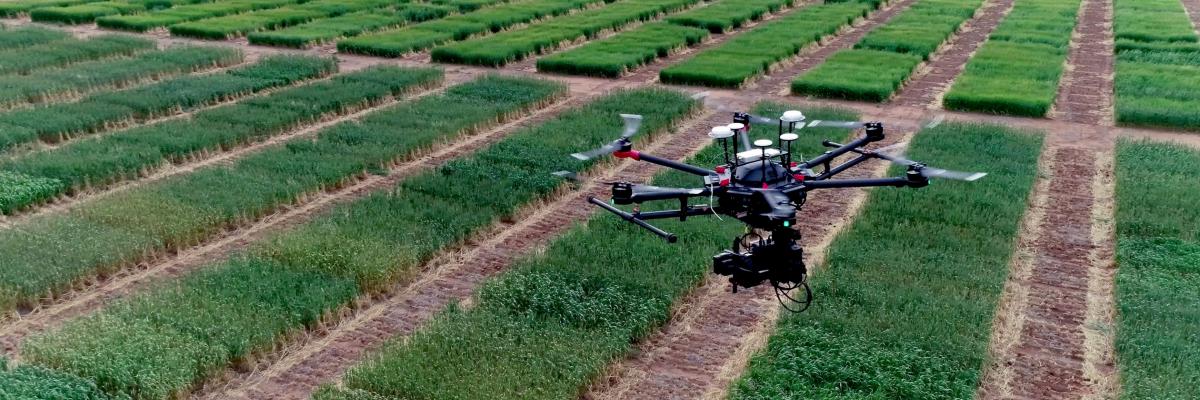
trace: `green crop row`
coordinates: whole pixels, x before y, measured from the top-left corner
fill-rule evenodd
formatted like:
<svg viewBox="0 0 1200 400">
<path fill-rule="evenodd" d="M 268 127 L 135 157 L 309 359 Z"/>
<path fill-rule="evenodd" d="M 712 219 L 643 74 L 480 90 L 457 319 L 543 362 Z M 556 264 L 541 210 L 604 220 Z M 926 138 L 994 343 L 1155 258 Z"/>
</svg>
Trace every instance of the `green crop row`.
<svg viewBox="0 0 1200 400">
<path fill-rule="evenodd" d="M 415 269 L 430 254 L 416 255 L 417 251 L 435 252 L 434 240 L 446 245 L 460 239 L 472 226 L 437 226 L 429 211 L 439 206 L 408 195 L 404 188 L 376 194 L 341 207 L 293 231 L 273 237 L 248 252 L 116 304 L 95 315 L 68 323 L 62 330 L 31 339 L 22 351 L 32 363 L 90 379 L 108 393 L 129 395 L 137 399 L 163 399 L 182 392 L 222 368 L 259 352 L 269 350 L 286 334 L 314 326 L 325 314 L 350 303 L 354 297 L 385 286 Z M 373 113 L 357 122 L 349 122 L 325 129 L 314 142 L 310 138 L 240 162 L 222 173 L 271 182 L 299 179 L 311 185 L 332 185 L 367 168 L 379 168 L 434 143 L 464 135 L 540 105 L 566 89 L 560 84 L 528 79 L 491 77 L 451 88 L 444 93 Z M 272 189 L 264 188 L 242 196 L 275 197 Z M 547 191 L 560 182 L 538 176 Z M 503 154 L 515 163 L 524 161 L 519 152 Z M 490 218 L 470 220 L 478 226 L 490 223 Z M 300 171 L 321 171 L 315 174 L 292 175 Z M 513 144 L 508 140 L 492 148 Z M 537 145 L 536 139 L 522 145 Z"/>
<path fill-rule="evenodd" d="M 0 2 L 0 16 L 7 17 L 14 17 L 21 14 L 27 13 L 31 10 L 44 7 L 59 7 L 94 2 L 103 0 L 18 0 L 12 1 Z"/>
<path fill-rule="evenodd" d="M 102 60 L 79 63 L 63 68 L 36 72 L 23 76 L 0 76 L 0 106 L 23 102 L 34 103 L 65 95 L 82 93 L 100 88 L 119 88 L 139 82 L 217 67 L 223 67 L 243 62 L 241 51 L 227 48 L 182 46 L 165 50 L 142 53 L 128 59 Z"/>
<path fill-rule="evenodd" d="M 92 133 L 135 121 L 142 121 L 167 114 L 175 113 L 302 80 L 323 76 L 333 72 L 337 68 L 333 59 L 295 56 L 273 56 L 249 66 L 233 69 L 221 74 L 179 77 L 129 89 L 92 94 L 76 102 L 45 105 L 29 109 L 15 110 L 0 114 L 0 150 L 40 140 L 54 142 L 66 140 L 73 136 Z"/>
<path fill-rule="evenodd" d="M 68 39 L 72 36 L 64 31 L 34 27 L 28 27 L 16 29 L 11 29 L 4 27 L 0 29 L 0 50 L 6 50 L 22 48 Z"/>
<path fill-rule="evenodd" d="M 657 58 L 666 56 L 678 49 L 688 47 L 699 43 L 708 36 L 708 30 L 662 22 L 648 24 L 603 40 L 590 42 L 578 48 L 541 58 L 537 62 L 538 71 L 615 78 L 630 70 L 653 61 Z"/>
<path fill-rule="evenodd" d="M 399 4 L 410 0 L 313 0 L 301 4 L 224 16 L 203 19 L 171 25 L 169 29 L 173 35 L 209 39 L 225 39 L 242 36 L 247 33 L 290 26 L 318 19 L 338 16 L 351 12 L 375 9 Z"/>
<path fill-rule="evenodd" d="M 1122 141 L 1117 145 L 1116 166 L 1116 236 L 1118 269 L 1116 274 L 1117 330 L 1115 345 L 1121 376 L 1122 399 L 1190 399 L 1200 397 L 1200 328 L 1200 215 L 1194 211 L 1200 208 L 1200 181 L 1194 178 L 1200 174 L 1200 152 L 1177 145 L 1136 141 Z"/>
<path fill-rule="evenodd" d="M 299 3 L 306 0 L 229 0 L 197 4 L 183 5 L 167 9 L 136 14 L 103 16 L 96 18 L 97 25 L 104 28 L 143 32 L 184 22 L 239 13 L 256 10 L 274 8 Z"/>
<path fill-rule="evenodd" d="M 1114 2 L 1115 13 L 1114 26 L 1117 55 L 1115 85 L 1116 119 L 1124 124 L 1188 129 L 1193 130 L 1200 129 L 1200 112 L 1195 105 L 1200 96 L 1200 41 L 1182 5 L 1177 1 L 1153 0 L 1137 1 L 1119 0 Z"/>
<path fill-rule="evenodd" d="M 1009 14 L 972 58 L 942 101 L 945 108 L 955 110 L 1037 117 L 1043 116 L 1049 111 L 1056 97 L 1079 7 L 1080 0 L 1023 0 L 1016 2 Z"/>
<path fill-rule="evenodd" d="M 23 400 L 32 399 L 41 400 L 45 399 L 66 400 L 129 400 L 128 396 L 109 396 L 99 389 L 94 383 L 82 378 L 72 375 L 34 366 L 19 366 L 7 371 L 0 365 L 0 399 Z"/>
<path fill-rule="evenodd" d="M 37 152 L 28 156 L 0 162 L 0 170 L 42 184 L 40 192 L 35 195 L 29 189 L 14 191 L 22 195 L 11 194 L 5 189 L 0 189 L 0 211 L 9 212 L 50 200 L 59 195 L 74 193 L 83 188 L 103 186 L 115 182 L 135 178 L 147 171 L 168 162 L 184 162 L 194 155 L 225 150 L 254 141 L 280 134 L 294 127 L 320 119 L 326 115 L 344 113 L 376 101 L 390 94 L 393 88 L 369 81 L 362 82 L 363 76 L 351 75 L 347 77 L 334 77 L 331 81 L 280 90 L 263 97 L 196 113 L 191 118 L 144 126 L 110 134 L 96 140 L 76 141 L 50 151 Z M 303 112 L 289 112 L 280 109 L 282 104 L 310 104 Z"/>
<path fill-rule="evenodd" d="M 395 338 L 357 367 L 352 368 L 343 379 L 345 390 L 324 387 L 315 398 L 325 400 L 357 398 L 454 399 L 576 399 L 583 387 L 601 375 L 609 363 L 622 357 L 636 342 L 668 319 L 673 302 L 704 280 L 713 254 L 729 244 L 729 239 L 743 231 L 744 226 L 733 220 L 661 221 L 663 228 L 679 235 L 680 243 L 671 244 L 607 213 L 601 213 L 552 242 L 545 251 L 518 262 L 508 272 L 484 284 L 471 311 L 452 309 L 409 337 Z M 799 152 L 818 155 L 822 149 L 817 136 L 835 132 L 834 140 L 845 137 L 845 130 L 813 129 Z M 656 177 L 655 184 L 695 186 L 699 180 L 694 176 L 672 171 Z M 720 147 L 710 145 L 691 161 L 697 165 L 715 165 L 721 161 Z M 814 118 L 854 119 L 854 114 L 837 110 L 815 109 L 806 112 Z M 480 193 L 452 201 L 460 207 L 470 207 L 487 193 Z M 783 106 L 767 104 L 758 111 L 779 111 Z M 464 184 L 463 193 L 468 193 L 472 184 Z"/>
<path fill-rule="evenodd" d="M 300 138 L 239 160 L 235 165 L 213 167 L 142 186 L 81 205 L 67 213 L 35 217 L 16 228 L 0 231 L 0 252 L 6 260 L 6 269 L 0 273 L 0 308 L 11 309 L 14 305 L 35 303 L 40 297 L 60 292 L 81 278 L 116 270 L 153 253 L 188 246 L 232 226 L 268 213 L 304 194 L 340 183 L 369 166 L 392 159 L 366 160 L 366 155 L 399 150 L 373 142 L 355 142 L 356 137 L 333 138 L 328 132 L 314 142 L 312 138 Z M 191 121 L 172 124 L 161 131 L 145 130 L 155 136 L 140 143 L 161 145 L 160 150 L 184 152 L 190 146 L 225 140 L 234 143 L 245 138 L 238 135 L 275 131 L 318 117 L 314 114 L 433 84 L 442 78 L 438 70 L 383 67 L 343 75 L 328 83 L 299 88 L 281 94 L 207 112 Z M 415 140 L 426 132 L 407 132 L 403 136 L 387 131 L 396 141 Z M 206 129 L 202 131 L 178 131 L 170 127 Z M 127 143 L 139 143 L 133 135 L 123 135 Z M 130 157 L 133 162 L 151 162 Z M 345 147 L 333 146 L 348 140 Z M 362 150 L 364 143 L 375 147 Z"/>
<path fill-rule="evenodd" d="M 155 48 L 155 43 L 150 40 L 123 35 L 104 35 L 84 40 L 66 39 L 20 48 L 14 48 L 0 51 L 0 74 L 24 74 L 37 69 L 66 65 L 77 62 L 123 55 L 129 55 Z"/>
<path fill-rule="evenodd" d="M 960 399 L 973 397 L 986 356 L 992 318 L 1006 279 L 1008 262 L 1034 179 L 1042 137 L 993 125 L 945 124 L 919 133 L 911 143 L 913 158 L 948 168 L 989 171 L 984 182 L 968 183 L 939 181 L 919 190 L 873 190 L 859 217 L 833 242 L 826 263 L 811 281 L 817 300 L 806 313 L 782 317 L 766 347 L 752 358 L 747 371 L 734 386 L 730 398 L 737 400 L 789 398 L 836 399 Z"/>
<path fill-rule="evenodd" d="M 762 24 L 754 29 L 732 38 L 718 47 L 704 51 L 685 61 L 662 70 L 659 77 L 662 83 L 734 88 L 739 87 L 751 78 L 763 74 L 773 65 L 799 53 L 802 48 L 838 31 L 843 27 L 879 7 L 880 1 L 863 0 L 859 1 L 850 0 L 811 5 L 790 15 Z"/>
<path fill-rule="evenodd" d="M 50 7 L 34 9 L 30 13 L 31 20 L 37 22 L 44 22 L 70 24 L 76 24 L 89 23 L 102 16 L 133 13 L 146 10 L 145 4 L 139 2 L 121 1 L 102 1 L 97 2 L 58 7 Z"/>
<path fill-rule="evenodd" d="M 605 6 L 543 21 L 524 28 L 434 48 L 431 52 L 433 61 L 492 66 L 501 66 L 513 61 L 521 60 L 531 55 L 550 51 L 567 42 L 594 37 L 605 30 L 616 30 L 635 22 L 644 21 L 697 4 L 701 0 L 622 0 Z"/>
<path fill-rule="evenodd" d="M 867 101 L 884 102 L 898 90 L 921 63 L 925 61 L 967 20 L 973 17 L 976 9 L 983 3 L 979 0 L 922 0 L 908 9 L 886 24 L 872 31 L 855 45 L 854 49 L 840 51 L 814 69 L 794 79 L 791 84 L 792 94 Z"/>
<path fill-rule="evenodd" d="M 714 33 L 719 33 L 738 28 L 747 22 L 757 20 L 766 14 L 777 12 L 786 7 L 794 6 L 795 0 L 758 0 L 724 1 L 717 0 L 712 4 L 667 17 L 666 21 L 678 25 L 689 26 L 706 29 Z"/>
<path fill-rule="evenodd" d="M 389 57 L 397 57 L 411 52 L 423 50 L 446 42 L 466 39 L 470 36 L 499 31 L 515 25 L 547 17 L 560 15 L 598 3 L 606 0 L 527 0 L 499 5 L 464 14 L 451 16 L 442 19 L 412 25 L 395 30 L 379 32 L 339 41 L 337 45 L 339 51 L 344 52 Z"/>
<path fill-rule="evenodd" d="M 748 20 L 756 20 L 766 13 L 775 12 L 786 6 L 791 7 L 794 3 L 789 0 L 717 1 L 708 5 L 667 17 L 665 23 L 652 23 L 596 41 L 592 41 L 577 48 L 538 59 L 537 68 L 541 71 L 615 78 L 626 72 L 637 68 L 658 58 L 667 56 L 673 51 L 698 44 L 708 36 L 704 31 L 721 32 L 738 27 Z"/>
<path fill-rule="evenodd" d="M 277 30 L 262 32 L 254 32 L 247 35 L 249 42 L 253 44 L 302 48 L 344 37 L 356 36 L 367 32 L 399 27 L 406 24 L 421 22 L 443 18 L 450 14 L 453 9 L 445 6 L 415 3 L 413 4 L 404 4 L 391 8 L 358 12 L 330 18 L 321 19 Z"/>
</svg>

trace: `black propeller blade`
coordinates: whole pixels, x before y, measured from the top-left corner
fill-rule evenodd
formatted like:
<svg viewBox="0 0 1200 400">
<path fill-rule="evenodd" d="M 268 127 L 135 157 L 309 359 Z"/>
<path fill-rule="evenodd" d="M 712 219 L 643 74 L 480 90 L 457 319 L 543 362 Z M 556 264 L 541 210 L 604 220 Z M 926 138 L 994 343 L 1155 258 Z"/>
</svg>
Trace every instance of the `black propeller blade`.
<svg viewBox="0 0 1200 400">
<path fill-rule="evenodd" d="M 617 139 L 596 149 L 572 154 L 572 157 L 584 161 L 600 156 L 613 153 L 621 148 L 622 144 L 630 138 L 638 133 L 643 119 L 642 115 L 626 114 L 620 114 L 624 122 L 624 130 L 621 136 Z"/>
</svg>

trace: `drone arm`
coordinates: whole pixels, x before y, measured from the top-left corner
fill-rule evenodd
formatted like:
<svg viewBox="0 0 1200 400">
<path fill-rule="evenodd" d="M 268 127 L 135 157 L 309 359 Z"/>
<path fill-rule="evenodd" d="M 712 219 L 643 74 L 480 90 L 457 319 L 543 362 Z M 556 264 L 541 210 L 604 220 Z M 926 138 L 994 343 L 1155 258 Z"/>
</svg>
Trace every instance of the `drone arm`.
<svg viewBox="0 0 1200 400">
<path fill-rule="evenodd" d="M 864 187 L 918 187 L 925 186 L 927 181 L 916 180 L 905 177 L 892 177 L 890 178 L 847 179 L 806 181 L 802 187 L 804 190 L 821 189 L 841 188 Z"/>
<path fill-rule="evenodd" d="M 862 162 L 875 157 L 869 155 L 863 154 L 828 170 L 811 180 L 825 180 L 854 166 Z"/>
<path fill-rule="evenodd" d="M 874 141 L 872 137 L 866 136 L 826 152 L 819 156 L 799 164 L 798 169 L 808 169 L 819 165 L 823 165 L 828 163 L 837 157 L 847 153 L 851 152 L 860 147 Z"/>
<path fill-rule="evenodd" d="M 594 197 L 589 197 L 587 201 L 619 216 L 625 220 L 633 223 L 665 239 L 671 244 L 677 241 L 677 236 L 652 225 L 636 216 L 612 206 Z"/>
<path fill-rule="evenodd" d="M 717 175 L 714 171 L 682 163 L 632 150 L 628 151 L 619 151 L 614 153 L 614 156 L 620 158 L 631 158 L 635 160 L 644 161 L 674 169 L 700 176 L 708 176 Z"/>
</svg>

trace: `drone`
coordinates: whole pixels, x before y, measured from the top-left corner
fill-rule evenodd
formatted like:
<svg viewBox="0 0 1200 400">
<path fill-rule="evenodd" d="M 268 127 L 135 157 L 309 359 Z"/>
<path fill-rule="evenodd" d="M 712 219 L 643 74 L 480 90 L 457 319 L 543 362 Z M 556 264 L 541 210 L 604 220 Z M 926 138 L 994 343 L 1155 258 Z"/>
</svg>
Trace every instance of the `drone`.
<svg viewBox="0 0 1200 400">
<path fill-rule="evenodd" d="M 675 188 L 644 185 L 626 181 L 610 182 L 612 195 L 609 202 L 591 196 L 587 201 L 672 243 L 678 240 L 677 236 L 651 224 L 651 220 L 675 218 L 681 221 L 700 216 L 728 216 L 746 224 L 745 233 L 733 239 L 732 246 L 712 257 L 713 273 L 728 277 L 733 292 L 769 282 L 783 307 L 793 312 L 805 311 L 813 301 L 800 233 L 796 228 L 798 215 L 810 191 L 841 188 L 888 187 L 923 188 L 933 179 L 977 180 L 987 175 L 935 168 L 880 149 L 869 150 L 864 147 L 886 138 L 882 122 L 863 122 L 808 120 L 800 111 L 790 109 L 777 118 L 767 118 L 744 112 L 733 112 L 731 124 L 712 127 L 707 135 L 722 146 L 724 163 L 710 169 L 674 161 L 635 150 L 631 138 L 637 133 L 642 119 L 640 115 L 621 114 L 626 127 L 621 137 L 594 150 L 572 154 L 575 159 L 587 160 L 610 154 L 617 158 L 647 162 L 702 177 L 702 185 L 689 188 Z M 863 135 L 845 144 L 825 140 L 821 143 L 829 150 L 813 158 L 793 157 L 791 148 L 804 128 L 831 127 L 863 130 Z M 834 179 L 839 174 L 873 158 L 905 166 L 904 176 L 860 179 Z M 774 148 L 771 139 L 750 140 L 751 124 L 777 125 L 780 148 Z M 640 211 L 640 204 L 655 201 L 678 201 L 678 208 L 655 211 Z M 692 205 L 690 199 L 708 199 L 707 205 Z M 855 157 L 835 165 L 836 158 L 849 154 Z M 633 204 L 633 211 L 626 211 L 616 206 Z M 567 177 L 571 173 L 560 171 L 556 175 Z M 799 289 L 803 295 L 792 294 Z"/>
</svg>

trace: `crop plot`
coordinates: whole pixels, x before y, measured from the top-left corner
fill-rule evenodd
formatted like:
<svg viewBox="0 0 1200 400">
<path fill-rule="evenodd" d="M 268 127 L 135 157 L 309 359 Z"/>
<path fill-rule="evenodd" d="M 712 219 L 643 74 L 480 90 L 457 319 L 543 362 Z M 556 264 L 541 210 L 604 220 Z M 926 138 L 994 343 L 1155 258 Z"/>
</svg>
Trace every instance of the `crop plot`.
<svg viewBox="0 0 1200 400">
<path fill-rule="evenodd" d="M 203 19 L 171 25 L 169 29 L 173 35 L 218 40 L 241 36 L 247 33 L 262 30 L 267 30 L 294 25 L 313 20 L 338 16 L 352 12 L 384 7 L 401 3 L 397 0 L 315 0 L 299 4 L 226 16 Z"/>
<path fill-rule="evenodd" d="M 1011 12 L 972 59 L 945 97 L 943 103 L 947 109 L 1035 117 L 1043 117 L 1054 103 L 1079 7 L 1080 0 L 1024 0 L 1016 2 Z"/>
<path fill-rule="evenodd" d="M 344 37 L 356 36 L 367 32 L 399 27 L 411 23 L 417 23 L 444 18 L 454 10 L 446 6 L 414 3 L 412 4 L 403 4 L 388 8 L 350 13 L 336 17 L 321 19 L 281 29 L 251 33 L 247 35 L 249 42 L 253 44 L 302 48 Z"/>
<path fill-rule="evenodd" d="M 104 16 L 96 18 L 97 25 L 104 28 L 142 32 L 185 22 L 271 8 L 281 7 L 302 2 L 299 0 L 230 0 L 224 1 L 203 3 L 177 6 L 167 9 L 127 15 Z"/>
<path fill-rule="evenodd" d="M 661 57 L 666 57 L 675 50 L 696 45 L 708 36 L 707 31 L 719 33 L 738 27 L 748 21 L 760 19 L 764 14 L 778 11 L 785 6 L 790 7 L 793 3 L 775 0 L 743 2 L 719 0 L 704 7 L 668 16 L 665 22 L 649 23 L 637 28 L 616 34 L 609 38 L 590 42 L 580 47 L 541 58 L 537 62 L 538 71 L 616 78 L 627 72 Z"/>
<path fill-rule="evenodd" d="M 456 235 L 425 235 L 438 227 L 410 217 L 428 216 L 433 203 L 425 203 L 404 189 L 396 193 L 377 194 L 347 205 L 295 231 L 284 233 L 247 254 L 187 277 L 176 284 L 145 294 L 93 317 L 85 318 L 38 342 L 35 338 L 27 348 L 32 359 L 93 379 L 100 387 L 121 393 L 139 394 L 143 398 L 164 398 L 191 385 L 227 363 L 268 348 L 288 331 L 311 326 L 325 313 L 349 302 L 353 296 L 371 292 L 397 279 L 426 257 L 398 255 L 390 251 L 395 245 L 410 246 L 412 252 L 429 252 L 458 239 L 472 227 L 460 224 Z M 372 113 L 361 120 L 326 129 L 308 151 L 289 152 L 294 167 L 306 162 L 330 165 L 330 156 L 319 162 L 311 156 L 320 152 L 347 150 L 342 163 L 373 152 L 353 164 L 385 163 L 437 140 L 460 135 L 542 103 L 562 92 L 561 85 L 525 79 L 487 78 L 448 89 L 445 93 Z M 145 350 L 166 352 L 169 356 L 149 366 L 133 351 L 139 347 L 113 348 L 105 343 L 135 343 L 121 338 L 132 334 L 121 326 L 135 324 L 134 337 L 151 340 L 165 330 L 190 347 L 169 346 Z M 107 347 L 120 358 L 100 364 L 91 363 L 85 353 Z M 311 262 L 329 257 L 326 249 L 355 248 L 353 252 L 342 252 L 335 264 Z M 200 333 L 214 324 L 241 327 L 216 336 Z M 407 137 L 396 137 L 391 131 L 398 126 L 422 127 Z M 406 240 L 414 234 L 444 241 L 439 243 Z M 503 141 L 491 151 L 502 152 L 518 144 Z M 77 344 L 71 337 L 82 334 L 96 340 Z M 547 192 L 561 182 L 542 177 Z M 236 281 L 241 283 L 249 291 L 229 290 Z M 424 119 L 433 112 L 447 118 Z M 156 321 L 149 324 L 138 323 L 148 316 Z M 486 219 L 472 219 L 477 225 L 491 222 Z M 383 146 L 382 142 L 408 145 Z"/>
<path fill-rule="evenodd" d="M 1114 27 L 1117 55 L 1115 85 L 1117 121 L 1124 124 L 1195 130 L 1200 129 L 1200 113 L 1194 105 L 1200 96 L 1200 41 L 1181 4 L 1176 1 L 1155 0 L 1139 1 L 1118 0 L 1114 3 L 1115 13 Z"/>
<path fill-rule="evenodd" d="M 16 105 L 20 103 L 35 103 L 68 97 L 104 88 L 120 88 L 143 82 L 174 76 L 179 74 L 229 66 L 243 61 L 243 56 L 239 50 L 207 47 L 182 47 L 146 52 L 125 59 L 101 60 L 79 63 L 64 68 L 33 72 L 23 76 L 0 76 L 0 107 Z"/>
<path fill-rule="evenodd" d="M 366 154 L 331 152 L 303 138 L 241 160 L 233 166 L 207 169 L 161 181 L 84 204 L 67 213 L 39 216 L 23 224 L 21 229 L 0 231 L 4 239 L 0 251 L 10 263 L 11 268 L 0 274 L 0 292 L 5 294 L 0 306 L 7 308 L 36 301 L 45 294 L 64 291 L 79 279 L 116 270 L 156 252 L 188 246 L 227 227 L 255 219 L 299 198 L 302 194 L 337 185 L 373 164 L 365 159 Z M 412 89 L 440 79 L 440 74 L 432 70 L 403 70 L 392 68 L 377 68 L 342 76 L 342 82 L 355 83 L 331 90 L 329 86 L 264 100 L 247 108 L 232 107 L 213 112 L 205 119 L 214 130 L 189 133 L 193 135 L 216 136 L 289 125 L 321 108 L 329 109 Z M 66 243 L 61 240 L 85 240 L 95 245 L 75 247 L 68 251 L 37 249 L 49 243 Z M 311 170 L 309 165 L 295 159 L 302 156 L 329 168 Z M 397 148 L 376 148 L 374 155 L 380 157 Z M 178 131 L 167 131 L 174 137 L 180 136 Z M 43 183 L 46 178 L 34 178 L 34 182 Z M 53 190 L 63 190 L 61 181 Z M 152 211 L 142 208 L 155 203 Z M 289 179 L 270 180 L 281 175 Z M 205 139 L 192 139 L 202 144 Z"/>
<path fill-rule="evenodd" d="M 792 81 L 791 90 L 793 94 L 879 102 L 887 100 L 899 89 L 922 62 L 928 61 L 931 55 L 966 21 L 974 16 L 976 9 L 983 5 L 981 0 L 921 0 L 892 20 L 871 32 L 851 49 L 837 52 L 823 64 Z"/>
<path fill-rule="evenodd" d="M 1006 265 L 1034 176 L 1027 167 L 1036 164 L 1042 139 L 1038 136 L 989 125 L 946 124 L 917 134 L 911 145 L 914 156 L 954 168 L 972 169 L 986 164 L 991 170 L 989 186 L 942 183 L 918 191 L 874 190 L 859 218 L 835 240 L 821 273 L 813 277 L 814 291 L 823 294 L 822 301 L 804 314 L 783 318 L 766 348 L 754 360 L 733 391 L 733 399 L 760 399 L 784 397 L 884 397 L 959 398 L 973 396 L 988 341 L 990 319 L 1004 283 Z M 952 250 L 969 244 L 975 250 L 969 254 Z"/>
<path fill-rule="evenodd" d="M 16 110 L 0 114 L 0 126 L 9 127 L 0 134 L 0 151 L 38 141 L 61 142 L 76 136 L 91 134 L 109 127 L 140 121 L 199 107 L 216 102 L 332 73 L 336 67 L 333 60 L 298 56 L 274 56 L 249 66 L 233 69 L 221 74 L 186 76 L 126 90 L 93 94 L 75 102 L 48 105 L 25 110 Z"/>
<path fill-rule="evenodd" d="M 46 43 L 68 39 L 70 35 L 64 32 L 56 30 L 32 27 L 14 29 L 5 27 L 0 29 L 0 50 L 6 50 L 23 48 Z"/>
<path fill-rule="evenodd" d="M 1121 363 L 1123 399 L 1191 398 L 1200 396 L 1200 372 L 1195 367 L 1200 361 L 1200 350 L 1195 345 L 1200 324 L 1195 316 L 1200 303 L 1200 218 L 1192 210 L 1199 206 L 1197 197 L 1190 195 L 1200 188 L 1194 178 L 1200 171 L 1200 152 L 1174 145 L 1135 141 L 1121 141 L 1117 147 L 1116 173 L 1117 183 L 1117 257 L 1119 266 L 1116 278 L 1116 292 L 1119 324 L 1116 337 L 1117 358 Z"/>
<path fill-rule="evenodd" d="M 21 48 L 13 48 L 0 51 L 0 75 L 9 74 L 26 74 L 37 69 L 63 66 L 78 62 L 133 54 L 154 48 L 154 41 L 123 35 L 104 35 L 85 40 L 69 39 L 58 40 Z"/>
<path fill-rule="evenodd" d="M 761 25 L 730 40 L 715 48 L 704 51 L 689 59 L 660 71 L 660 79 L 663 83 L 733 88 L 737 88 L 751 78 L 765 73 L 771 66 L 799 53 L 801 49 L 837 31 L 880 6 L 881 1 L 867 0 L 848 0 L 812 5 L 785 17 Z"/>
<path fill-rule="evenodd" d="M 501 31 L 515 25 L 564 14 L 602 2 L 602 0 L 529 0 L 514 2 L 480 9 L 476 11 L 418 24 L 391 31 L 386 31 L 338 41 L 338 50 L 343 52 L 390 57 L 398 57 L 411 52 L 420 51 L 448 42 L 462 40 L 472 36 Z"/>
</svg>

